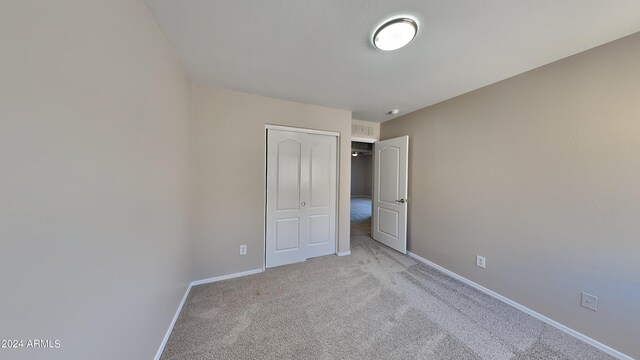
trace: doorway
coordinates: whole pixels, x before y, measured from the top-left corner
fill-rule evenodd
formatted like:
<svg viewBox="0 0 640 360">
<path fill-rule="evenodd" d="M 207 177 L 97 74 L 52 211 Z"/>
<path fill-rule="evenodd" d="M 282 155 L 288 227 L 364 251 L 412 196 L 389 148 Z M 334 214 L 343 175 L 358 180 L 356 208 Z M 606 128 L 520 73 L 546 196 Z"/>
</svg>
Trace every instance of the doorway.
<svg viewBox="0 0 640 360">
<path fill-rule="evenodd" d="M 401 137 L 377 141 L 372 144 L 368 143 L 352 142 L 352 175 L 351 189 L 352 193 L 351 204 L 351 235 L 365 235 L 405 255 L 407 251 L 407 206 L 409 201 L 408 194 L 408 153 L 409 139 L 407 135 Z"/>
<path fill-rule="evenodd" d="M 373 143 L 352 142 L 351 151 L 351 210 L 350 214 L 351 222 L 351 232 L 354 234 L 371 235 L 372 195 L 373 197 Z"/>
</svg>

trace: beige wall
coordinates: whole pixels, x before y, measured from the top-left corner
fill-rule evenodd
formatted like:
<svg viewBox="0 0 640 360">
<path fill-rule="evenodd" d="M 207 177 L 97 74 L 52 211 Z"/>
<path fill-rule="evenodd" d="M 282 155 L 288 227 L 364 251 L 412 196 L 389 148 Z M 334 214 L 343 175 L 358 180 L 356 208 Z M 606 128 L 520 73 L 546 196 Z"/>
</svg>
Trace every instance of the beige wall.
<svg viewBox="0 0 640 360">
<path fill-rule="evenodd" d="M 373 164 L 373 156 L 371 155 L 365 156 L 360 154 L 359 156 L 351 158 L 351 196 L 372 196 L 372 188 L 373 176 L 372 172 Z"/>
<path fill-rule="evenodd" d="M 190 280 L 190 248 L 187 235 L 190 84 L 166 40 L 142 1 L 118 0 L 64 0 L 58 1 L 2 0 L 0 8 L 0 186 L 0 339 L 61 339 L 61 350 L 30 349 L 0 350 L 0 359 L 152 359 L 156 352 Z"/>
<path fill-rule="evenodd" d="M 409 250 L 631 356 L 640 358 L 640 339 L 638 335 L 640 292 L 640 87 L 640 33 L 382 124 L 382 138 L 410 135 L 410 163 Z M 600 296 L 600 308 L 596 313 L 579 307 L 581 290 Z M 487 257 L 487 270 L 482 270 L 474 265 L 476 253 Z"/>
<path fill-rule="evenodd" d="M 265 123 L 340 132 L 339 227 L 339 252 L 349 251 L 350 143 L 351 112 L 302 104 L 212 87 L 194 86 L 193 126 L 194 182 L 193 220 L 194 250 L 194 279 L 201 279 L 262 268 L 264 253 L 265 145 Z M 248 255 L 239 256 L 239 247 L 242 243 L 248 245 Z"/>
</svg>

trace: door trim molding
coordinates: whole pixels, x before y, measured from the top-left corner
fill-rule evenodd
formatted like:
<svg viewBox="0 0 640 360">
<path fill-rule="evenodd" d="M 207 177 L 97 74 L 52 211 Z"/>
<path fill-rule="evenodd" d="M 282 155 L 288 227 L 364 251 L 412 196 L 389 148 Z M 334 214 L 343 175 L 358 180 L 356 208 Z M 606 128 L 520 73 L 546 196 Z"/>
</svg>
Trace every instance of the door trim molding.
<svg viewBox="0 0 640 360">
<path fill-rule="evenodd" d="M 408 256 L 440 272 L 449 277 L 457 280 L 482 292 L 487 295 L 500 301 L 535 318 L 540 321 L 554 327 L 559 330 L 578 339 L 612 356 L 622 360 L 633 360 L 632 358 L 619 351 L 616 350 L 556 321 L 541 314 L 521 304 L 487 288 L 472 281 L 458 274 L 428 260 L 414 253 L 407 251 Z"/>
<path fill-rule="evenodd" d="M 352 142 L 372 143 L 374 143 L 378 141 L 380 141 L 380 139 L 376 138 L 362 137 L 352 136 L 351 139 Z"/>
<path fill-rule="evenodd" d="M 340 137 L 340 133 L 339 132 L 320 130 L 285 126 L 269 124 L 266 124 L 265 127 L 266 130 L 278 130 L 283 131 L 296 132 L 310 134 L 314 134 L 331 136 Z"/>
</svg>

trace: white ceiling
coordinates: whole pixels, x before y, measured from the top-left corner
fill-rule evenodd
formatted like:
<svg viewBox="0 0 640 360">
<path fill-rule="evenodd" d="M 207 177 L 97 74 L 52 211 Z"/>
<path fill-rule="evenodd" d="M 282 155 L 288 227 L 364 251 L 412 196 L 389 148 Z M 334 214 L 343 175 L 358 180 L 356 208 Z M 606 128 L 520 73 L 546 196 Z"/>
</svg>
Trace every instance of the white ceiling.
<svg viewBox="0 0 640 360">
<path fill-rule="evenodd" d="M 636 32 L 640 31 L 640 0 L 306 0 L 145 0 L 166 35 L 177 51 L 194 82 L 218 85 L 241 91 L 306 103 L 351 110 L 354 118 L 379 122 L 391 119 L 385 112 L 399 107 L 402 115 Z M 370 37 L 375 27 L 392 15 L 410 14 L 417 18 L 420 28 L 417 37 L 406 47 L 393 52 L 383 52 L 371 47 Z"/>
</svg>

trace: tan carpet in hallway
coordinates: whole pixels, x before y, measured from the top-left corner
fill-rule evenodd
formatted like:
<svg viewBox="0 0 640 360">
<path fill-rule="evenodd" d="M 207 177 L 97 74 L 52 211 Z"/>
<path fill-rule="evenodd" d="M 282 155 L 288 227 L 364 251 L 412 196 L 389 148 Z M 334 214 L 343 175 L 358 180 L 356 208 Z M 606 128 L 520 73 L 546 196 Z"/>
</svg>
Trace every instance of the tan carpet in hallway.
<svg viewBox="0 0 640 360">
<path fill-rule="evenodd" d="M 193 288 L 161 359 L 465 359 L 613 359 L 599 351 L 531 317 L 384 246 L 371 240 L 366 222 L 355 225 L 352 232 L 352 256 L 341 257 L 333 255 L 309 260 L 303 263 L 274 268 L 260 274 L 199 286 Z"/>
<path fill-rule="evenodd" d="M 352 225 L 357 224 L 361 224 L 366 222 L 370 222 L 371 218 L 372 207 L 372 202 L 371 198 L 361 197 L 352 197 L 350 201 L 350 219 Z"/>
</svg>

